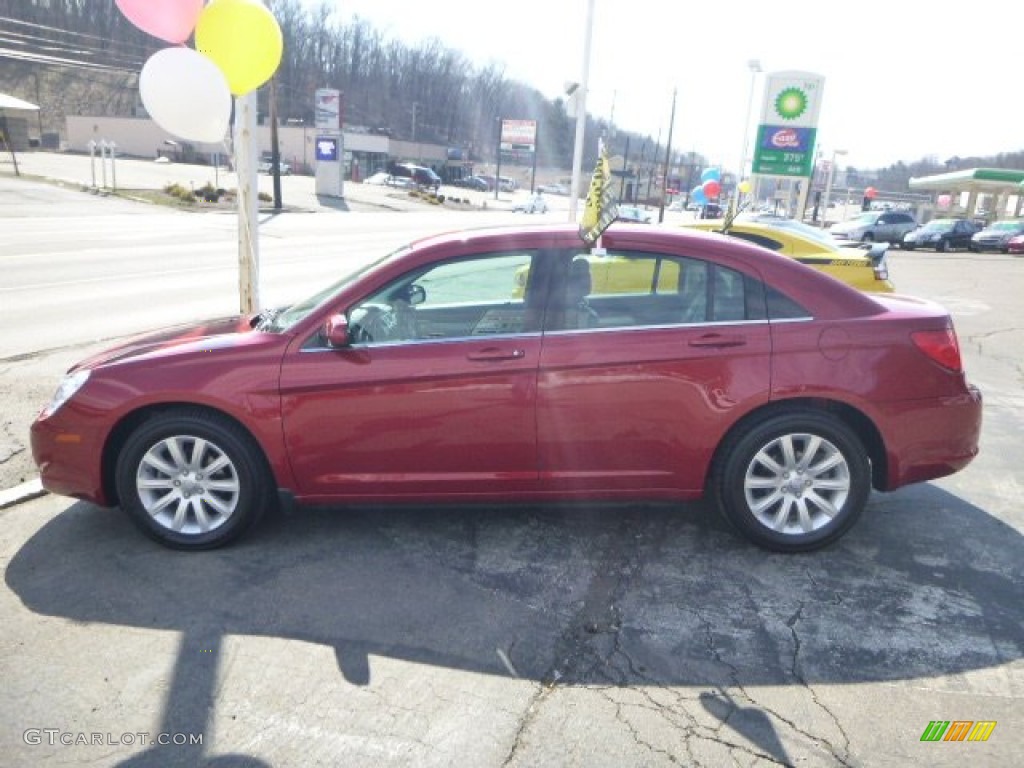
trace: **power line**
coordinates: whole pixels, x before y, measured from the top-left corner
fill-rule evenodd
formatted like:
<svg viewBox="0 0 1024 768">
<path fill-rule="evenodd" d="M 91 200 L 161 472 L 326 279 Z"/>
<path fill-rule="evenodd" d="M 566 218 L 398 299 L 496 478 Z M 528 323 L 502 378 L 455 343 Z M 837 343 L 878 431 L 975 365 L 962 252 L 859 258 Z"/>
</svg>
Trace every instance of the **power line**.
<svg viewBox="0 0 1024 768">
<path fill-rule="evenodd" d="M 39 30 L 54 32 L 71 37 L 86 38 L 84 39 L 93 40 L 103 43 L 115 43 L 119 45 L 138 48 L 140 55 L 145 54 L 149 51 L 149 47 L 139 43 L 134 43 L 96 35 L 25 21 L 8 17 L 0 17 L 0 22 L 3 22 Z"/>
<path fill-rule="evenodd" d="M 12 49 L 0 48 L 0 59 L 7 59 L 56 66 L 123 73 L 137 73 L 137 68 L 131 69 L 130 68 L 85 61 L 81 61 L 62 57 L 18 51 Z"/>
<path fill-rule="evenodd" d="M 86 55 L 98 55 L 130 61 L 138 61 L 140 57 L 130 54 L 125 55 L 114 49 L 99 48 L 92 45 L 80 43 L 76 41 L 68 42 L 57 40 L 53 40 L 44 36 L 14 32 L 0 33 L 0 41 L 25 48 L 33 47 L 39 49 L 53 50 Z"/>
</svg>

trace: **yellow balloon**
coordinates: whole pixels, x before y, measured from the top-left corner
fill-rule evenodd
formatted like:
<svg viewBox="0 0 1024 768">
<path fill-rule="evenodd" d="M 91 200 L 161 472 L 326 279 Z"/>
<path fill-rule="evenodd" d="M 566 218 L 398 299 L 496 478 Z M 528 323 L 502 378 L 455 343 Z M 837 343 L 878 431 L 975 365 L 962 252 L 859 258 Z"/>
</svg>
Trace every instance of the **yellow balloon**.
<svg viewBox="0 0 1024 768">
<path fill-rule="evenodd" d="M 269 10 L 258 0 L 212 0 L 201 12 L 195 30 L 196 49 L 215 62 L 225 76 L 231 93 L 237 96 L 250 92 L 267 82 L 278 68 L 283 53 L 283 37 L 277 21 Z"/>
<path fill-rule="evenodd" d="M 751 189 L 751 183 L 747 180 L 742 180 L 739 185 L 739 191 L 743 194 L 747 194 Z"/>
</svg>

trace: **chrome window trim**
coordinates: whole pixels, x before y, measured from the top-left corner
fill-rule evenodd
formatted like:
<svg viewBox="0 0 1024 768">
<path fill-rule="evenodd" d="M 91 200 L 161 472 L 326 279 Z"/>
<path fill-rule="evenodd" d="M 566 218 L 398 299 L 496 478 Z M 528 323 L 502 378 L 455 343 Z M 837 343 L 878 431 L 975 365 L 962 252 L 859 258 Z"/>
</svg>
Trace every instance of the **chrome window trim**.
<svg viewBox="0 0 1024 768">
<path fill-rule="evenodd" d="M 410 346 L 429 345 L 456 342 L 494 340 L 523 339 L 539 337 L 543 335 L 540 331 L 525 333 L 487 334 L 419 339 L 414 339 L 354 344 L 344 347 L 338 348 L 326 346 L 304 347 L 300 349 L 300 353 L 331 351 L 336 352 L 348 349 L 360 350 L 401 346 L 401 345 Z"/>
</svg>

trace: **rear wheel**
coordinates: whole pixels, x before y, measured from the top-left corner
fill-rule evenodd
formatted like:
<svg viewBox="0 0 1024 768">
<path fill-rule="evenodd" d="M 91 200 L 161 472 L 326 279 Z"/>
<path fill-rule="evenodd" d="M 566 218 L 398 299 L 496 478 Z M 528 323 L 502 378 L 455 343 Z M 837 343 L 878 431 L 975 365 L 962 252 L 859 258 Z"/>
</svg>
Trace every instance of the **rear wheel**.
<svg viewBox="0 0 1024 768">
<path fill-rule="evenodd" d="M 714 498 L 719 509 L 729 522 L 755 544 L 774 551 L 799 552 L 819 548 L 840 538 L 858 519 L 866 503 L 871 487 L 870 466 L 865 449 L 856 434 L 840 421 L 826 414 L 786 412 L 756 422 L 730 437 L 723 448 L 712 478 Z"/>
<path fill-rule="evenodd" d="M 862 237 L 861 242 L 866 243 L 873 243 L 875 239 L 873 233 L 867 232 Z"/>
<path fill-rule="evenodd" d="M 116 467 L 116 480 L 121 506 L 145 533 L 166 546 L 186 550 L 210 549 L 226 544 L 240 535 L 254 523 L 271 503 L 273 490 L 263 458 L 248 433 L 224 417 L 197 410 L 181 410 L 158 415 L 142 423 L 123 445 Z"/>
</svg>

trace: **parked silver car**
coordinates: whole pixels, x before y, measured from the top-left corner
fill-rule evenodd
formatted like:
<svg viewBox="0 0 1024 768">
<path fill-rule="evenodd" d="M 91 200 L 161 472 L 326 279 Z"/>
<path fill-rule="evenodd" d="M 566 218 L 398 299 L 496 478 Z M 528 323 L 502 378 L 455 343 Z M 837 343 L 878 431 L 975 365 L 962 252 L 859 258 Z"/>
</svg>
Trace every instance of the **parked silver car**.
<svg viewBox="0 0 1024 768">
<path fill-rule="evenodd" d="M 899 211 L 867 211 L 848 221 L 835 224 L 828 230 L 837 241 L 901 243 L 905 235 L 918 227 L 914 218 L 910 213 Z"/>
<path fill-rule="evenodd" d="M 1009 240 L 1018 235 L 1024 234 L 1024 219 L 1012 219 L 994 222 L 972 236 L 971 241 L 968 246 L 970 251 L 979 252 L 992 250 L 1007 253 L 1009 249 Z"/>
</svg>

